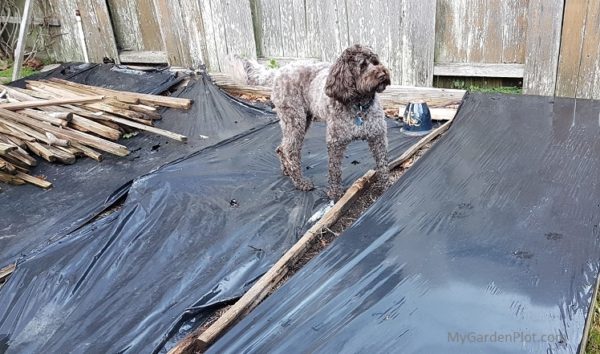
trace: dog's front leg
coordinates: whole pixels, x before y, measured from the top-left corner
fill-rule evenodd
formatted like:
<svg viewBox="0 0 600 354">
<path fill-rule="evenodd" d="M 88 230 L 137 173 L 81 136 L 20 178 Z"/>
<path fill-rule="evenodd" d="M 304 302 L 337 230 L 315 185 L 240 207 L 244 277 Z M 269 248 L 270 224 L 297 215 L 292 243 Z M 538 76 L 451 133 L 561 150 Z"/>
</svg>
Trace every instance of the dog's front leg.
<svg viewBox="0 0 600 354">
<path fill-rule="evenodd" d="M 343 194 L 342 181 L 342 164 L 344 153 L 349 143 L 344 141 L 334 140 L 336 141 L 329 141 L 327 145 L 328 146 L 329 164 L 329 189 L 327 194 L 332 200 L 336 201 L 340 199 Z"/>
<path fill-rule="evenodd" d="M 387 136 L 385 132 L 384 134 L 368 139 L 368 145 L 376 163 L 377 179 L 377 187 L 384 188 L 388 186 L 389 180 L 389 169 L 388 165 L 387 144 Z"/>
</svg>

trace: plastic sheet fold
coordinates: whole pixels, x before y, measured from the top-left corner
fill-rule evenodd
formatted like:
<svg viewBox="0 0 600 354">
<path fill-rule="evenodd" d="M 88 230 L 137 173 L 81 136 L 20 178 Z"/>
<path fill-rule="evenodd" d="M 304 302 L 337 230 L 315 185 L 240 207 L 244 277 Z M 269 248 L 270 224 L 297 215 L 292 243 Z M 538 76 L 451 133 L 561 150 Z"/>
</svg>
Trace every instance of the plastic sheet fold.
<svg viewBox="0 0 600 354">
<path fill-rule="evenodd" d="M 304 173 L 314 180 L 317 189 L 308 193 L 295 190 L 289 178 L 282 175 L 275 150 L 282 136 L 274 115 L 242 104 L 222 93 L 203 78 L 180 95 L 196 99 L 191 112 L 184 113 L 165 111 L 164 123 L 191 136 L 188 146 L 159 140 L 161 157 L 152 163 L 144 162 L 152 157 L 152 152 L 121 165 L 94 165 L 97 171 L 92 174 L 94 183 L 109 195 L 116 183 L 103 186 L 104 180 L 119 175 L 122 183 L 139 174 L 127 188 L 127 197 L 122 207 L 109 216 L 84 226 L 30 253 L 0 290 L 0 349 L 3 344 L 8 353 L 37 352 L 73 353 L 146 353 L 163 351 L 173 344 L 172 340 L 225 303 L 239 296 L 292 246 L 308 227 L 310 217 L 326 204 L 327 162 L 324 123 L 315 123 L 309 131 L 303 154 Z M 375 165 L 366 144 L 359 141 L 350 145 L 343 162 L 343 179 L 345 188 Z M 98 192 L 81 187 L 82 198 L 74 204 L 65 205 L 56 217 L 80 220 L 90 213 L 77 211 L 97 202 Z M 398 124 L 389 121 L 390 156 L 399 156 L 419 139 L 401 135 Z M 196 134 L 209 135 L 210 141 L 193 139 Z M 80 193 L 79 185 L 70 185 L 69 193 Z M 156 140 L 143 140 L 147 149 Z M 148 172 L 168 158 L 172 161 Z M 73 166 L 83 173 L 85 165 Z M 57 183 L 55 191 L 67 188 Z"/>
</svg>

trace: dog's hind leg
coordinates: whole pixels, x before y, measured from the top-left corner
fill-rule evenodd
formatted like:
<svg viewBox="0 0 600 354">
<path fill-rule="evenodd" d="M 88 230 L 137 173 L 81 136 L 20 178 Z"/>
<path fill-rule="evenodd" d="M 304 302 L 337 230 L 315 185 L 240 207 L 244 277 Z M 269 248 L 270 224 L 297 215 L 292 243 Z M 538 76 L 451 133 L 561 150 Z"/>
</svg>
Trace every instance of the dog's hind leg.
<svg viewBox="0 0 600 354">
<path fill-rule="evenodd" d="M 278 113 L 280 120 L 280 125 L 282 129 L 282 140 L 281 144 L 276 150 L 281 162 L 282 170 L 283 174 L 290 177 L 295 187 L 300 190 L 307 191 L 314 189 L 314 185 L 310 179 L 306 178 L 302 175 L 301 160 L 301 154 L 304 138 L 308 124 L 306 114 L 290 108 L 278 109 Z"/>
</svg>

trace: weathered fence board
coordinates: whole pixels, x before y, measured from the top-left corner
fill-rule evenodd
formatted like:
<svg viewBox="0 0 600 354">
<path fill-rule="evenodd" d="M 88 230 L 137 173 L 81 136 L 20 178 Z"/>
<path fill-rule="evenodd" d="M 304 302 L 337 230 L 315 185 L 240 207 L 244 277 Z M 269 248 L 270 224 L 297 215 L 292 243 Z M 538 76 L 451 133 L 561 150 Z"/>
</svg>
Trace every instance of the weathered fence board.
<svg viewBox="0 0 600 354">
<path fill-rule="evenodd" d="M 107 0 L 119 49 L 123 50 L 140 51 L 158 51 L 162 50 L 163 46 L 160 30 L 156 16 L 154 5 L 152 0 Z"/>
<path fill-rule="evenodd" d="M 80 12 L 86 40 L 88 44 L 87 48 L 90 61 L 95 62 L 101 62 L 106 58 L 119 62 L 118 52 L 110 16 L 107 6 L 106 1 L 102 0 L 78 0 L 77 5 Z"/>
<path fill-rule="evenodd" d="M 525 61 L 525 65 L 523 87 L 524 92 L 529 94 L 548 95 L 553 95 L 555 91 L 556 77 L 560 45 L 563 8 L 563 0 L 530 0 L 528 7 L 528 22 L 526 46 L 527 50 Z"/>
<path fill-rule="evenodd" d="M 527 25 L 527 8 L 528 0 L 437 0 L 435 61 L 443 63 L 524 63 L 525 35 L 525 29 Z"/>
<path fill-rule="evenodd" d="M 592 0 L 588 0 L 588 4 L 586 14 L 586 19 L 581 64 L 579 69 L 577 91 L 576 97 L 600 99 L 600 1 Z"/>
<path fill-rule="evenodd" d="M 80 35 L 76 20 L 76 10 L 80 11 L 84 35 L 88 45 L 87 49 L 90 60 L 96 62 L 101 62 L 106 58 L 118 62 L 118 53 L 109 12 L 105 1 L 99 0 L 46 0 L 42 2 L 36 1 L 34 12 L 38 13 L 42 12 L 44 16 L 59 18 L 61 26 L 49 28 L 49 32 L 53 39 L 48 49 L 49 54 L 53 59 L 61 61 L 83 61 L 84 57 L 80 42 Z"/>
<path fill-rule="evenodd" d="M 561 43 L 561 49 L 557 76 L 556 91 L 557 95 L 569 97 L 594 98 L 600 98 L 600 57 L 600 2 L 593 0 L 566 0 Z"/>
<path fill-rule="evenodd" d="M 177 66 L 187 66 L 191 65 L 192 57 L 191 59 L 190 48 L 195 44 L 187 42 L 187 31 L 183 29 L 183 22 L 181 8 L 179 2 L 167 0 L 154 0 L 154 4 L 156 11 L 164 49 L 166 50 L 169 64 Z"/>
<path fill-rule="evenodd" d="M 36 1 L 34 4 L 34 13 L 40 13 L 41 17 L 50 16 L 60 19 L 61 26 L 49 28 L 49 34 L 53 39 L 47 49 L 49 56 L 55 60 L 62 61 L 83 61 L 84 57 L 80 42 L 78 35 L 77 25 L 75 19 L 75 12 L 77 8 L 77 0 L 49 0 L 47 1 Z"/>
<path fill-rule="evenodd" d="M 207 57 L 204 58 L 207 66 L 212 70 L 219 70 L 221 66 L 221 62 L 227 54 L 236 54 L 252 58 L 256 58 L 256 45 L 254 39 L 250 2 L 240 0 L 230 1 L 208 0 L 201 0 L 200 6 L 204 28 L 204 37 L 206 42 L 207 52 Z"/>
<path fill-rule="evenodd" d="M 252 4 L 257 38 L 258 52 L 265 57 L 314 57 L 327 61 L 332 61 L 348 46 L 357 43 L 362 43 L 372 47 L 393 72 L 392 81 L 399 84 L 425 86 L 432 85 L 435 17 L 435 0 L 405 0 L 401 1 L 381 0 L 370 1 L 366 0 L 334 0 L 328 1 L 308 0 L 304 2 L 297 0 L 253 0 Z"/>
</svg>

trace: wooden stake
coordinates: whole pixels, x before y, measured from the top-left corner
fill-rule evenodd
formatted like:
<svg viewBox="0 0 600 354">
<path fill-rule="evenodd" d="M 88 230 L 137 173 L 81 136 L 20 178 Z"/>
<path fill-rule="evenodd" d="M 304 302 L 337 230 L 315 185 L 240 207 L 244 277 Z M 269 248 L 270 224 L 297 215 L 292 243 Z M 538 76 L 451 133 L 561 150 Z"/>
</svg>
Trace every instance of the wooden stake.
<svg viewBox="0 0 600 354">
<path fill-rule="evenodd" d="M 71 86 L 82 87 L 107 96 L 112 95 L 116 97 L 129 97 L 138 99 L 141 104 L 148 104 L 174 108 L 189 109 L 193 101 L 189 99 L 165 96 L 138 93 L 114 90 L 79 84 L 64 80 L 58 79 L 50 79 L 50 81 L 60 83 Z"/>
<path fill-rule="evenodd" d="M 47 100 L 29 101 L 14 103 L 0 104 L 0 108 L 13 111 L 17 110 L 21 110 L 27 108 L 35 108 L 45 106 L 58 106 L 66 104 L 81 103 L 86 103 L 98 101 L 102 100 L 104 96 L 86 96 L 88 97 L 66 98 Z"/>
<path fill-rule="evenodd" d="M 53 79 L 47 80 L 43 80 L 43 82 L 51 82 L 55 84 L 59 84 L 66 89 L 88 95 L 93 94 L 98 94 L 100 93 L 105 96 L 124 103 L 131 104 L 139 104 L 139 100 L 134 97 L 129 97 L 111 92 L 107 90 L 102 90 L 102 88 L 80 84 L 74 82 L 51 78 Z"/>
<path fill-rule="evenodd" d="M 24 180 L 15 175 L 13 175 L 3 172 L 0 171 L 0 182 L 2 182 L 14 185 L 22 185 L 26 183 Z"/>
<path fill-rule="evenodd" d="M 46 113 L 41 111 L 30 109 L 21 110 L 17 111 L 17 113 L 23 114 L 35 119 L 53 124 L 53 125 L 58 126 L 64 127 L 68 125 L 68 121 L 58 118 L 53 117 Z"/>
<path fill-rule="evenodd" d="M 0 171 L 2 171 L 8 173 L 12 175 L 16 174 L 17 171 L 15 166 L 11 163 L 1 158 L 0 159 Z"/>
<path fill-rule="evenodd" d="M 4 155 L 11 151 L 13 151 L 17 149 L 17 146 L 12 145 L 10 144 L 0 143 L 0 155 Z"/>
<path fill-rule="evenodd" d="M 178 141 L 185 142 L 187 141 L 187 137 L 183 135 L 175 133 L 162 129 L 141 124 L 124 119 L 116 117 L 109 117 L 110 121 L 117 123 L 135 128 L 141 130 L 147 131 L 155 134 L 164 136 Z"/>
<path fill-rule="evenodd" d="M 45 160 L 49 162 L 53 162 L 57 160 L 57 156 L 47 148 L 39 143 L 37 142 L 26 142 L 27 145 L 29 150 L 38 156 L 42 157 Z"/>
<path fill-rule="evenodd" d="M 29 183 L 37 186 L 43 188 L 50 188 L 53 184 L 49 182 L 40 178 L 29 175 L 21 172 L 17 172 L 16 177 L 20 178 L 25 181 Z"/>
<path fill-rule="evenodd" d="M 83 152 L 84 155 L 89 157 L 99 162 L 103 160 L 103 155 L 92 149 L 84 145 L 74 141 L 71 142 L 71 143 L 73 147 L 74 147 Z"/>
<path fill-rule="evenodd" d="M 34 120 L 34 119 L 0 108 L 0 117 L 8 118 L 1 121 L 10 124 L 18 125 L 20 122 L 52 133 L 57 137 L 71 141 L 76 140 L 83 144 L 111 153 L 118 156 L 125 156 L 129 154 L 129 152 L 125 146 L 108 141 L 97 137 L 74 130 L 70 128 L 60 128 Z M 48 142 L 48 139 L 44 135 L 42 141 Z"/>
<path fill-rule="evenodd" d="M 20 139 L 21 140 L 30 141 L 34 141 L 36 140 L 32 137 L 20 132 L 20 131 L 12 129 L 6 126 L 0 122 L 0 133 L 1 133 L 8 136 L 12 136 Z"/>
<path fill-rule="evenodd" d="M 31 167 L 33 167 L 37 165 L 37 161 L 28 154 L 23 150 L 22 149 L 10 153 L 7 157 L 18 161 L 24 166 Z"/>
<path fill-rule="evenodd" d="M 83 131 L 88 131 L 98 135 L 114 141 L 118 140 L 122 136 L 120 131 L 107 126 L 86 118 L 82 117 L 78 115 L 74 115 L 71 122 L 71 125 L 76 128 L 81 127 Z"/>
</svg>

